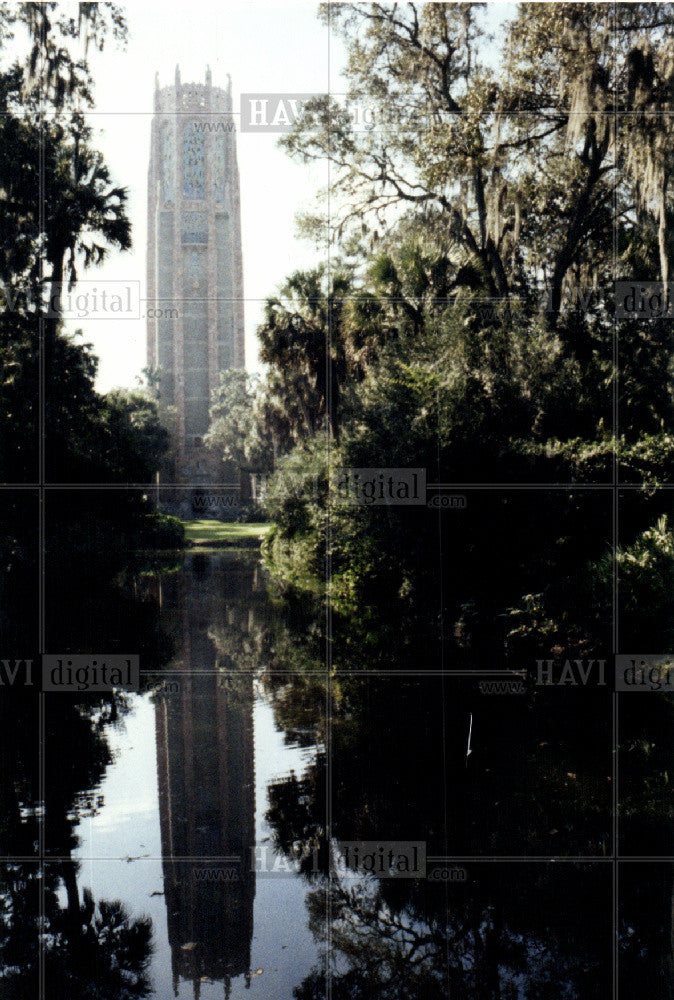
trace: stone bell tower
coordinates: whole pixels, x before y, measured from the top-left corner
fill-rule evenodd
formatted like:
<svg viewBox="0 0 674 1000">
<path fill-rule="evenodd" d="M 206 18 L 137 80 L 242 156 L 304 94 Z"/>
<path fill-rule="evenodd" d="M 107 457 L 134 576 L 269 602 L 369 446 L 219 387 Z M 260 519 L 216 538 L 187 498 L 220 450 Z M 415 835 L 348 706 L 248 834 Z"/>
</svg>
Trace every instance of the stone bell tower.
<svg viewBox="0 0 674 1000">
<path fill-rule="evenodd" d="M 159 370 L 161 400 L 175 408 L 177 419 L 177 450 L 175 466 L 165 477 L 175 483 L 188 485 L 221 481 L 224 469 L 203 446 L 203 437 L 208 429 L 211 394 L 218 384 L 220 370 L 245 367 L 240 200 L 235 126 L 232 110 L 231 78 L 226 90 L 213 86 L 210 68 L 206 73 L 205 84 L 182 83 L 178 66 L 173 85 L 161 88 L 156 77 L 148 180 L 147 327 L 147 365 Z"/>
</svg>

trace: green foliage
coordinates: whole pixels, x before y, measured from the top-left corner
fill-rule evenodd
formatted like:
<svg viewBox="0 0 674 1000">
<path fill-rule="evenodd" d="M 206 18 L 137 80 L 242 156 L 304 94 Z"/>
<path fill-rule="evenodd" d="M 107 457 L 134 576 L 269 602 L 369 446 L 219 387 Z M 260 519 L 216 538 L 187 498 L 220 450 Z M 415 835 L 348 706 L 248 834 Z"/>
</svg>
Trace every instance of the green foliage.
<svg viewBox="0 0 674 1000">
<path fill-rule="evenodd" d="M 0 389 L 5 434 L 0 476 L 9 481 L 37 480 L 37 398 L 38 315 L 47 292 L 49 309 L 45 311 L 44 333 L 47 424 L 52 448 L 47 448 L 48 476 L 54 482 L 76 481 L 88 462 L 88 481 L 96 480 L 105 462 L 98 455 L 95 425 L 102 416 L 102 405 L 92 388 L 97 363 L 87 349 L 62 336 L 59 328 L 62 294 L 85 269 L 100 263 L 113 248 L 126 249 L 131 245 L 125 190 L 114 184 L 103 158 L 92 144 L 93 132 L 81 110 L 92 103 L 90 68 L 80 49 L 81 44 L 102 48 L 107 35 L 122 43 L 126 34 L 124 20 L 116 4 L 81 4 L 75 21 L 52 4 L 22 4 L 0 11 L 0 37 L 16 37 L 15 62 L 0 74 L 0 184 L 5 194 L 0 211 L 0 280 L 3 300 L 0 315 L 0 356 L 5 374 Z M 45 196 L 39 206 L 36 197 L 38 159 Z M 27 31 L 28 51 L 22 49 L 20 26 Z"/>
<path fill-rule="evenodd" d="M 0 71 L 0 244 L 0 434 L 0 481 L 15 483 L 37 482 L 43 475 L 49 483 L 151 483 L 169 444 L 154 400 L 145 391 L 97 393 L 94 383 L 98 363 L 89 346 L 61 329 L 62 293 L 87 269 L 101 262 L 111 250 L 130 248 L 130 223 L 126 214 L 126 191 L 113 181 L 104 160 L 93 144 L 93 133 L 82 110 L 92 104 L 91 73 L 81 45 L 102 48 L 107 36 L 123 42 L 126 24 L 116 4 L 81 4 L 75 20 L 52 4 L 21 4 L 0 9 L 0 42 L 15 38 L 15 44 L 4 53 L 17 61 Z M 178 544 L 174 526 L 147 521 L 152 502 L 139 491 L 122 490 L 108 496 L 86 494 L 87 504 L 67 493 L 52 493 L 45 508 L 49 524 L 47 564 L 57 579 L 65 551 L 87 582 L 86 597 L 92 600 L 120 569 L 120 554 L 144 534 L 148 543 Z M 17 653 L 36 642 L 26 609 L 35 602 L 36 512 L 26 492 L 21 503 L 9 503 L 2 552 L 2 636 Z M 43 364 L 44 427 L 40 424 L 38 374 L 41 348 Z M 53 617 L 59 624 L 69 617 L 52 593 Z M 88 555 L 97 557 L 99 577 L 83 569 Z M 39 469 L 39 433 L 44 432 L 44 470 Z M 44 197 L 38 204 L 38 164 Z M 90 624 L 101 621 L 93 611 Z"/>
<path fill-rule="evenodd" d="M 103 397 L 93 386 L 98 362 L 88 345 L 78 343 L 76 339 L 58 334 L 50 343 L 47 353 L 48 366 L 46 412 L 47 447 L 46 456 L 49 479 L 58 482 L 91 482 L 150 483 L 169 447 L 169 434 L 160 421 L 157 403 L 146 390 L 114 390 Z"/>
<path fill-rule="evenodd" d="M 322 13 L 347 46 L 347 97 L 369 106 L 380 126 L 394 118 L 397 127 L 364 128 L 330 97 L 315 97 L 280 144 L 301 162 L 329 160 L 335 283 L 321 270 L 292 276 L 259 330 L 280 462 L 297 483 L 326 438 L 331 441 L 331 463 L 360 468 L 423 467 L 433 483 L 612 484 L 617 470 L 623 482 L 646 484 L 641 511 L 631 511 L 620 564 L 625 579 L 625 613 L 656 623 L 662 635 L 671 568 L 666 543 L 648 495 L 674 477 L 671 430 L 674 425 L 670 322 L 614 322 L 613 280 L 666 280 L 672 209 L 665 152 L 669 145 L 674 11 L 671 4 L 624 9 L 617 34 L 612 11 L 586 5 L 520 5 L 506 31 L 500 61 L 483 62 L 489 27 L 480 5 L 405 5 L 339 4 Z M 367 509 L 329 499 L 331 601 L 334 609 L 358 621 L 360 639 L 383 642 L 380 609 L 430 632 L 452 631 L 490 655 L 598 650 L 609 635 L 612 596 L 605 577 L 611 562 L 608 510 L 599 496 L 540 494 L 540 511 L 504 498 L 482 503 L 436 525 L 427 510 Z M 276 525 L 264 550 L 282 579 L 317 586 L 326 534 L 325 497 L 272 499 L 268 508 Z M 613 122 L 627 111 L 630 125 L 619 136 Z M 617 388 L 619 437 L 612 432 Z M 439 534 L 445 555 L 436 557 Z"/>
<path fill-rule="evenodd" d="M 618 593 L 622 640 L 625 649 L 639 648 L 645 644 L 656 650 L 668 650 L 674 638 L 674 539 L 668 516 L 663 514 L 657 520 L 655 524 L 641 531 L 631 544 L 621 546 L 615 554 L 618 577 Z M 608 554 L 596 566 L 597 591 L 610 594 L 613 582 L 613 560 Z"/>
<path fill-rule="evenodd" d="M 146 392 L 137 390 L 115 390 L 104 396 L 103 426 L 107 447 L 105 458 L 110 478 L 114 481 L 125 476 L 129 482 L 143 483 L 151 481 L 169 445 L 169 433 L 160 421 L 157 403 Z"/>
<path fill-rule="evenodd" d="M 178 518 L 156 512 L 154 512 L 145 516 L 139 526 L 138 542 L 140 548 L 166 549 L 183 548 L 185 539 L 185 528 L 182 522 Z"/>
<path fill-rule="evenodd" d="M 211 424 L 204 442 L 226 461 L 234 462 L 238 468 L 254 471 L 270 471 L 273 464 L 273 435 L 265 424 L 263 415 L 264 399 L 258 385 L 258 379 L 239 369 L 229 369 L 220 373 L 220 384 L 214 393 L 210 413 Z"/>
<path fill-rule="evenodd" d="M 662 431 L 656 434 L 643 434 L 640 439 L 628 446 L 622 438 L 620 444 L 619 455 L 621 470 L 621 481 L 626 482 L 640 482 L 652 486 L 661 483 L 668 483 L 674 481 L 674 437 L 670 434 Z"/>
<path fill-rule="evenodd" d="M 303 589 L 320 589 L 325 567 L 325 534 L 327 526 L 328 470 L 327 442 L 317 438 L 292 451 L 281 459 L 275 472 L 268 480 L 265 507 L 274 526 L 263 542 L 263 552 L 269 563 L 273 565 L 279 577 L 285 584 Z"/>
</svg>

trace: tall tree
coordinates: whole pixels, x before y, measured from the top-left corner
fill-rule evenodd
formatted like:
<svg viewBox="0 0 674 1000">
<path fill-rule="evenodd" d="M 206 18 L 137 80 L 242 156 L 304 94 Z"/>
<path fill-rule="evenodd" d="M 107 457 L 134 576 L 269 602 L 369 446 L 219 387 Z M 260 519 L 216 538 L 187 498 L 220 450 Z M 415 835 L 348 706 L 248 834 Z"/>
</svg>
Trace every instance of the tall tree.
<svg viewBox="0 0 674 1000">
<path fill-rule="evenodd" d="M 514 293 L 543 295 L 549 321 L 555 325 L 562 310 L 565 286 L 612 274 L 613 199 L 620 187 L 619 212 L 647 211 L 657 217 L 660 275 L 666 281 L 666 196 L 669 174 L 671 79 L 674 9 L 671 4 L 591 5 L 581 3 L 521 4 L 507 34 L 501 64 L 495 67 L 484 58 L 489 49 L 488 15 L 483 4 L 392 4 L 325 4 L 322 17 L 343 37 L 348 50 L 346 105 L 326 97 L 314 99 L 281 144 L 303 162 L 326 158 L 333 166 L 330 207 L 338 240 L 368 217 L 379 232 L 393 223 L 404 206 L 434 206 L 443 220 L 457 266 L 469 263 L 481 274 L 485 294 L 507 298 Z M 362 128 L 363 107 L 374 115 L 374 127 Z"/>
</svg>

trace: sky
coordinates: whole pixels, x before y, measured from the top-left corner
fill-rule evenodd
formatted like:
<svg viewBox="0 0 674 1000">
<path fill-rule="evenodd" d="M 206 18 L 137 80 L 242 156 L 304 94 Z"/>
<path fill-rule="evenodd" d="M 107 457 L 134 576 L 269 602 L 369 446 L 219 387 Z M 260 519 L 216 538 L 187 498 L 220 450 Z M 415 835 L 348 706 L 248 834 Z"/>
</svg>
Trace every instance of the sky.
<svg viewBox="0 0 674 1000">
<path fill-rule="evenodd" d="M 225 88 L 231 74 L 234 112 L 237 119 L 241 93 L 343 93 L 345 53 L 341 41 L 317 18 L 317 2 L 290 3 L 265 0 L 166 2 L 148 1 L 125 6 L 130 38 L 124 50 L 108 41 L 103 53 L 90 55 L 95 84 L 95 111 L 89 115 L 95 146 L 103 152 L 114 182 L 128 188 L 128 212 L 133 228 L 133 248 L 129 253 L 112 253 L 106 262 L 86 275 L 87 280 L 140 281 L 142 300 L 146 287 L 147 179 L 155 74 L 159 74 L 160 86 L 171 85 L 178 62 L 183 83 L 204 82 L 207 65 L 211 67 L 213 84 Z M 264 302 L 295 269 L 317 266 L 321 251 L 297 234 L 296 215 L 316 205 L 317 192 L 327 185 L 327 164 L 301 165 L 291 160 L 278 146 L 278 134 L 237 133 L 240 172 L 247 369 L 259 370 L 256 329 L 263 317 Z M 146 363 L 146 333 L 141 302 L 141 319 L 68 321 L 66 327 L 72 331 L 81 326 L 99 359 L 97 387 L 104 392 L 116 386 L 132 386 Z M 513 6 L 493 3 L 488 14 L 496 26 Z"/>
</svg>

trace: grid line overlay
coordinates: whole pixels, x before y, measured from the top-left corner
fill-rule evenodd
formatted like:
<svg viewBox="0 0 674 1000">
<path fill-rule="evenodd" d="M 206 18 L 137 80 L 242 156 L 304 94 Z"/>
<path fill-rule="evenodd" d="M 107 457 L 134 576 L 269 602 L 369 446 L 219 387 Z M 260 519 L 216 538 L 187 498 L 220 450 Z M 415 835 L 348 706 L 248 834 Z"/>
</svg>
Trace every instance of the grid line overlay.
<svg viewBox="0 0 674 1000">
<path fill-rule="evenodd" d="M 619 422 L 619 368 L 620 360 L 617 319 L 614 310 L 612 328 L 612 352 L 613 374 L 612 380 L 613 482 L 612 539 L 612 593 L 613 651 L 618 652 L 619 613 L 618 596 L 618 571 L 617 552 L 619 541 L 618 483 L 620 474 L 619 457 L 617 446 Z M 618 737 L 617 694 L 612 695 L 612 735 L 613 745 L 612 768 L 612 844 L 613 860 L 612 883 L 612 935 L 613 949 L 612 986 L 614 1000 L 618 1000 L 619 991 L 618 944 L 619 910 L 617 853 L 618 849 L 618 762 L 617 745 Z M 618 216 L 617 179 L 613 195 L 612 258 L 614 283 L 618 278 Z M 619 143 L 617 114 L 618 84 L 615 63 L 612 68 L 614 81 L 613 123 L 615 144 Z M 614 40 L 613 52 L 615 60 L 618 42 L 617 19 L 617 0 L 614 0 L 612 7 Z"/>
<path fill-rule="evenodd" d="M 325 547 L 326 638 L 325 643 L 326 695 L 326 839 L 328 844 L 332 843 L 333 829 L 333 777 L 334 773 L 333 738 L 333 682 L 332 661 L 333 647 L 332 586 L 332 532 L 331 507 L 328 503 L 326 522 Z M 326 407 L 328 415 L 332 413 L 333 394 L 332 371 L 333 330 L 332 287 L 332 163 L 329 157 L 327 163 L 327 214 L 326 255 L 328 290 L 326 365 Z M 329 863 L 326 890 L 325 927 L 326 941 L 326 966 L 325 970 L 326 1000 L 333 1000 L 333 868 Z M 327 6 L 327 80 L 329 101 L 332 94 L 332 5 Z M 331 467 L 331 451 L 332 443 L 328 416 L 325 424 L 328 467 Z M 331 151 L 332 132 L 328 133 L 328 147 Z"/>
<path fill-rule="evenodd" d="M 476 492 L 540 492 L 545 491 L 603 493 L 611 496 L 612 576 L 612 617 L 613 653 L 620 652 L 620 587 L 618 554 L 620 542 L 620 493 L 642 492 L 643 484 L 622 482 L 618 444 L 620 424 L 620 369 L 621 361 L 618 322 L 614 315 L 612 341 L 612 389 L 613 457 L 610 483 L 428 483 L 428 487 L 472 490 Z M 69 490 L 85 493 L 91 491 L 150 490 L 154 483 L 57 483 L 48 481 L 46 458 L 46 398 L 45 317 L 39 317 L 38 395 L 38 480 L 34 483 L 0 484 L 0 490 L 8 493 L 24 491 L 37 495 L 38 580 L 38 644 L 41 655 L 48 652 L 46 569 L 46 505 L 50 492 Z M 447 840 L 447 789 L 445 781 L 445 861 L 480 864 L 501 862 L 535 864 L 551 861 L 569 864 L 588 862 L 612 866 L 613 996 L 617 1000 L 619 993 L 618 957 L 619 897 L 619 869 L 621 864 L 670 862 L 673 856 L 621 856 L 619 835 L 620 761 L 619 752 L 619 696 L 615 692 L 612 696 L 612 857 L 588 856 L 452 856 Z M 334 831 L 333 747 L 334 683 L 341 673 L 334 665 L 334 641 L 332 597 L 332 568 L 333 526 L 328 505 L 325 532 L 325 635 L 326 787 L 325 818 L 326 834 L 329 839 Z M 13 861 L 38 863 L 43 872 L 46 864 L 72 859 L 48 855 L 45 837 L 45 754 L 46 694 L 39 694 L 38 717 L 40 814 L 38 821 L 38 854 L 30 857 L 11 857 Z M 349 671 L 344 674 L 391 678 L 439 676 L 443 687 L 454 677 L 515 677 L 518 672 L 505 670 L 461 671 L 446 667 L 444 623 L 441 619 L 441 669 Z M 332 163 L 328 160 L 328 209 L 326 247 L 328 282 L 332 276 Z M 326 379 L 330 413 L 332 399 L 333 311 L 328 308 Z M 39 168 L 39 228 L 44 229 L 45 188 L 44 136 L 40 133 Z M 612 252 L 614 281 L 618 281 L 618 206 L 617 185 L 613 195 Z M 329 954 L 332 946 L 332 871 L 326 888 L 326 934 Z M 44 946 L 41 934 L 39 952 L 40 997 L 46 997 Z M 39 880 L 40 929 L 45 928 L 45 878 Z M 437 510 L 440 562 L 444 566 L 442 512 Z M 331 89 L 330 18 L 328 14 L 328 96 L 339 93 Z M 328 955 L 326 970 L 327 1000 L 332 998 L 332 966 Z M 613 115 L 618 148 L 622 115 L 614 105 Z M 236 490 L 234 483 L 207 483 L 210 489 Z M 152 671 L 153 676 L 180 676 L 181 670 Z M 162 485 L 163 489 L 185 490 L 201 484 Z M 333 443 L 328 429 L 324 438 L 329 462 Z M 144 112 L 87 112 L 87 115 L 140 114 Z M 212 673 L 222 676 L 222 670 L 184 672 L 194 676 Z M 613 0 L 614 28 L 617 43 L 617 1 Z M 659 484 L 660 491 L 674 491 L 674 483 Z M 439 600 L 443 607 L 443 576 L 441 572 Z M 44 257 L 40 256 L 40 279 L 44 279 Z M 84 861 L 107 861 L 112 858 L 80 858 Z M 444 886 L 449 907 L 449 886 Z M 230 860 L 220 857 L 199 860 Z M 617 80 L 614 72 L 617 105 Z"/>
<path fill-rule="evenodd" d="M 45 318 L 41 310 L 38 321 L 38 476 L 39 480 L 38 501 L 38 545 L 38 611 L 39 615 L 38 636 L 38 647 L 40 654 L 46 653 L 45 640 L 46 611 L 45 606 L 45 555 L 46 551 L 45 522 L 45 502 L 44 485 L 46 478 L 46 370 L 45 347 Z M 46 848 L 45 837 L 46 774 L 45 765 L 45 695 L 40 692 L 38 715 L 38 792 L 40 799 L 40 814 L 38 832 L 38 853 L 40 870 L 39 893 L 38 988 L 41 1000 L 48 996 L 46 977 L 46 912 L 45 859 Z M 38 191 L 39 202 L 38 213 L 40 232 L 45 232 L 45 193 L 46 187 L 44 113 L 47 95 L 43 92 L 42 85 L 44 77 L 41 70 L 38 76 L 40 92 Z M 41 251 L 38 256 L 40 287 L 44 278 L 45 255 Z M 46 42 L 46 25 L 43 19 L 42 52 Z"/>
</svg>

